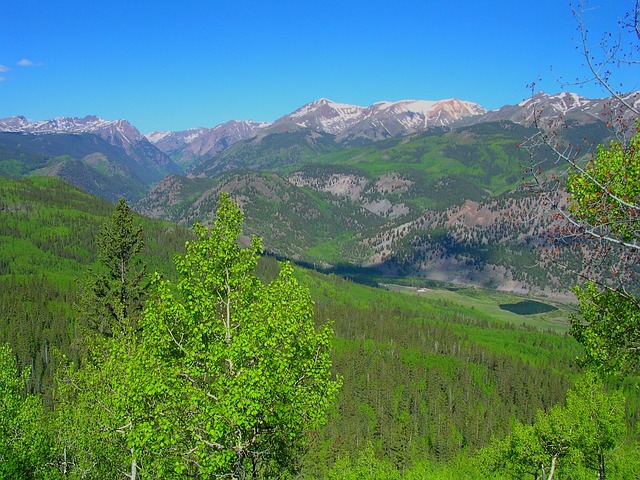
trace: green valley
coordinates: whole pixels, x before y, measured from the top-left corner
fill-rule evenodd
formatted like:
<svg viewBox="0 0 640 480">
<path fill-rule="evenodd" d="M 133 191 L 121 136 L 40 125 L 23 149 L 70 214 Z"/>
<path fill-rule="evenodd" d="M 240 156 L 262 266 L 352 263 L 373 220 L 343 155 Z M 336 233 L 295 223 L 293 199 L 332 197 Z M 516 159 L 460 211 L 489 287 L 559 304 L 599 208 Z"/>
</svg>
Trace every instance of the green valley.
<svg viewBox="0 0 640 480">
<path fill-rule="evenodd" d="M 0 239 L 0 480 L 640 480 L 640 0 L 629 2 L 415 2 L 60 2 L 0 1 Z"/>
<path fill-rule="evenodd" d="M 330 408 L 326 425 L 309 435 L 307 454 L 301 459 L 300 470 L 308 478 L 335 478 L 339 471 L 355 471 L 367 457 L 369 467 L 407 478 L 476 478 L 481 475 L 483 448 L 510 433 L 514 421 L 531 424 L 538 413 L 561 403 L 581 372 L 576 360 L 581 350 L 576 341 L 566 333 L 568 311 L 564 306 L 553 312 L 522 316 L 500 309 L 501 304 L 518 302 L 522 297 L 476 289 L 456 288 L 415 280 L 412 287 L 389 284 L 384 288 L 368 287 L 339 277 L 296 266 L 294 277 L 312 293 L 317 326 L 332 320 L 335 337 L 332 346 L 333 371 L 343 382 L 335 403 Z M 52 388 L 61 353 L 72 359 L 81 359 L 84 329 L 76 307 L 79 287 L 96 258 L 95 234 L 111 213 L 113 207 L 54 178 L 33 178 L 17 180 L 3 179 L 0 185 L 0 256 L 2 292 L 0 296 L 0 342 L 9 342 L 20 370 L 30 366 L 29 391 L 43 394 L 47 410 L 56 403 Z M 137 216 L 134 222 L 142 228 L 146 245 L 142 258 L 151 271 L 158 271 L 168 278 L 175 278 L 171 260 L 193 236 L 186 228 Z M 625 382 L 627 439 L 608 462 L 616 472 L 628 471 L 640 403 L 634 380 Z M 256 272 L 265 282 L 275 279 L 280 268 L 273 257 L 262 257 Z M 60 462 L 64 451 L 54 443 L 51 452 L 53 463 Z M 48 472 L 56 478 L 56 467 Z"/>
</svg>

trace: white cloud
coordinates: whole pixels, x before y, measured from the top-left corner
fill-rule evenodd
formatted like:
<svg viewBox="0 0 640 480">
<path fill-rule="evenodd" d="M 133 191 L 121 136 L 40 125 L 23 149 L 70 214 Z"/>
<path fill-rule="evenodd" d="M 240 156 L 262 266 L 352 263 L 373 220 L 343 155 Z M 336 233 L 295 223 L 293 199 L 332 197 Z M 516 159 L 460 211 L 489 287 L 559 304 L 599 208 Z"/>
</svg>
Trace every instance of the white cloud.
<svg viewBox="0 0 640 480">
<path fill-rule="evenodd" d="M 36 65 L 31 61 L 27 59 L 21 59 L 21 60 L 17 62 L 17 66 L 28 67 Z"/>
<path fill-rule="evenodd" d="M 0 64 L 0 72 L 6 72 L 10 70 L 10 68 L 4 65 Z"/>
</svg>

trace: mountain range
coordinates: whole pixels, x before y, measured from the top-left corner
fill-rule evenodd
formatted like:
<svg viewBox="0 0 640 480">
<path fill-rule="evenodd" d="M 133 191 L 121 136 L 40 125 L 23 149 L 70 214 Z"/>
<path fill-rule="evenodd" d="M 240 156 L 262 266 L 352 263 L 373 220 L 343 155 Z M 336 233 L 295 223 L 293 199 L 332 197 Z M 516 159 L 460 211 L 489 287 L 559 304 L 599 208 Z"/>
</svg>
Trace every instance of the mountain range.
<svg viewBox="0 0 640 480">
<path fill-rule="evenodd" d="M 167 155 L 155 148 L 143 134 L 126 120 L 107 121 L 96 116 L 87 116 L 83 118 L 69 117 L 62 117 L 50 120 L 31 122 L 24 117 L 18 116 L 0 119 L 0 132 L 9 132 L 39 135 L 54 134 L 94 134 L 108 143 L 122 150 L 144 169 L 143 176 L 152 179 L 157 178 L 164 171 L 172 171 L 176 168 L 173 162 Z"/>
<path fill-rule="evenodd" d="M 30 121 L 21 115 L 0 119 L 0 132 L 7 132 L 40 135 L 51 134 L 93 134 L 120 149 L 150 172 L 146 176 L 157 181 L 158 173 L 186 172 L 201 159 L 215 156 L 239 141 L 251 139 L 255 144 L 274 134 L 305 131 L 330 135 L 336 144 L 348 145 L 361 144 L 423 132 L 438 127 L 451 127 L 506 120 L 530 127 L 534 120 L 534 113 L 538 112 L 539 120 L 561 117 L 584 123 L 606 120 L 616 112 L 616 102 L 611 99 L 588 99 L 567 91 L 552 96 L 541 92 L 517 104 L 490 111 L 476 103 L 454 99 L 435 101 L 422 100 L 380 101 L 366 107 L 334 102 L 325 98 L 306 104 L 271 123 L 264 122 L 232 120 L 211 128 L 198 127 L 182 131 L 156 131 L 144 135 L 126 120 L 108 121 L 92 115 L 83 118 L 63 117 L 41 121 Z M 626 100 L 639 105 L 637 92 L 625 95 Z"/>
<path fill-rule="evenodd" d="M 248 231 L 264 236 L 266 248 L 277 254 L 327 267 L 345 264 L 371 267 L 387 275 L 407 275 L 522 291 L 548 291 L 563 282 L 561 271 L 550 280 L 534 250 L 543 248 L 538 239 L 543 226 L 530 223 L 536 203 L 521 191 L 522 170 L 529 160 L 526 152 L 516 146 L 536 131 L 536 125 L 562 120 L 564 136 L 575 142 L 604 143 L 611 135 L 608 125 L 620 112 L 619 99 L 588 99 L 569 92 L 553 95 L 539 93 L 529 99 L 491 111 L 475 103 L 459 100 L 378 102 L 366 107 L 335 102 L 323 98 L 305 105 L 271 123 L 233 120 L 214 127 L 143 134 L 126 120 L 107 121 L 95 116 L 31 122 L 23 117 L 0 118 L 0 176 L 57 175 L 91 193 L 113 201 L 122 195 L 144 214 L 184 224 L 212 221 L 218 192 L 229 191 L 243 206 Z M 624 101 L 639 104 L 640 94 L 633 92 L 624 96 Z"/>
</svg>

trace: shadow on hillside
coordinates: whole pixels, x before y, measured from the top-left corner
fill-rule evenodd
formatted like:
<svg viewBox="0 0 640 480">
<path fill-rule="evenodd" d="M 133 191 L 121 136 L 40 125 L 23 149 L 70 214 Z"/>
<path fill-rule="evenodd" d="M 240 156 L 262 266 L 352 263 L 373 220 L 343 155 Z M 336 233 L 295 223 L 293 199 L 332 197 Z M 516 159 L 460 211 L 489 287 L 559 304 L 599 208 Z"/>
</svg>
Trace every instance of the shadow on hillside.
<svg viewBox="0 0 640 480">
<path fill-rule="evenodd" d="M 333 274 L 354 282 L 360 284 L 375 287 L 379 287 L 378 279 L 381 275 L 381 271 L 376 267 L 365 267 L 354 265 L 347 263 L 341 263 L 328 267 L 323 267 L 316 263 L 293 259 L 273 253 L 274 252 L 265 251 L 262 257 L 275 259 L 280 262 L 287 261 L 306 269 L 316 271 L 325 274 Z"/>
</svg>

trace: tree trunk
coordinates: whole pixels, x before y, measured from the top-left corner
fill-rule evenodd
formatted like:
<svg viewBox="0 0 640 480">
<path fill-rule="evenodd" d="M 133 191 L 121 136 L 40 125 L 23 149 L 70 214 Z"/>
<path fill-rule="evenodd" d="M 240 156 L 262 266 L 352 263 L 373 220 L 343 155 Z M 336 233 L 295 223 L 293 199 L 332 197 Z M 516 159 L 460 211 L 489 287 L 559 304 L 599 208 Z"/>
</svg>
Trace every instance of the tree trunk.
<svg viewBox="0 0 640 480">
<path fill-rule="evenodd" d="M 599 480 L 605 480 L 606 476 L 605 471 L 605 457 L 603 453 L 599 453 L 599 467 L 598 476 Z"/>
<path fill-rule="evenodd" d="M 130 480 L 136 480 L 137 472 L 137 462 L 135 457 L 133 457 L 131 463 L 131 472 L 130 477 L 129 475 Z M 132 452 L 133 454 L 133 450 L 132 448 Z"/>
<path fill-rule="evenodd" d="M 551 466 L 550 468 L 550 472 L 547 480 L 553 480 L 553 479 L 555 472 L 556 467 L 557 455 L 554 455 L 552 458 Z"/>
</svg>

